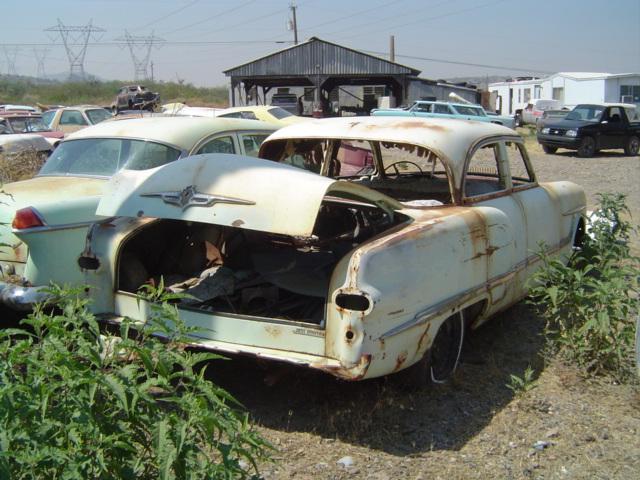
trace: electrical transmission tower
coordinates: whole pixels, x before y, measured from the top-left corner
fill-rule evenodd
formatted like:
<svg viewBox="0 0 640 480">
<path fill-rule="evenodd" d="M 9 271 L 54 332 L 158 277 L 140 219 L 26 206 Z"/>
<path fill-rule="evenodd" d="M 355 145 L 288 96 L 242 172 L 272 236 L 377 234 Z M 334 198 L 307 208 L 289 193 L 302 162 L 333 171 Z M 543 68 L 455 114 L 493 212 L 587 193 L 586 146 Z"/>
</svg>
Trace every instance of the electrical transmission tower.
<svg viewBox="0 0 640 480">
<path fill-rule="evenodd" d="M 42 79 L 46 77 L 45 66 L 45 62 L 47 54 L 48 56 L 49 49 L 40 49 L 34 48 L 33 51 L 37 64 L 37 78 Z"/>
<path fill-rule="evenodd" d="M 89 41 L 92 38 L 96 38 L 96 34 L 105 32 L 105 30 L 99 27 L 93 26 L 91 19 L 88 25 L 78 26 L 72 26 L 64 25 L 58 18 L 58 24 L 44 30 L 46 32 L 54 32 L 59 34 L 67 53 L 70 65 L 70 79 L 78 78 L 85 79 L 84 62 Z"/>
<path fill-rule="evenodd" d="M 4 52 L 7 63 L 7 75 L 17 75 L 16 66 L 16 58 L 19 51 L 19 47 L 7 48 L 5 45 Z"/>
<path fill-rule="evenodd" d="M 148 68 L 151 51 L 153 47 L 159 48 L 164 41 L 163 39 L 155 36 L 153 32 L 148 36 L 136 36 L 132 35 L 125 29 L 124 37 L 115 38 L 115 41 L 125 42 L 129 49 L 134 66 L 134 81 L 148 79 Z"/>
</svg>

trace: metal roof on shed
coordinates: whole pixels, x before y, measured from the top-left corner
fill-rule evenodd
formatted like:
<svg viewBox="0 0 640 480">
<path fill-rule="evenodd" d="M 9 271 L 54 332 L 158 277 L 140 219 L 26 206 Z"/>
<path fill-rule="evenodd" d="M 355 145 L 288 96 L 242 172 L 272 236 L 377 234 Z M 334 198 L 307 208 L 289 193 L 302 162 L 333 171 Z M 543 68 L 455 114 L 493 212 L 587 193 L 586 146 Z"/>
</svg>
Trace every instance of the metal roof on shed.
<svg viewBox="0 0 640 480">
<path fill-rule="evenodd" d="M 421 72 L 415 69 L 314 37 L 305 42 L 273 53 L 255 60 L 224 71 L 227 76 L 234 77 L 280 76 L 286 75 L 290 76 L 337 75 L 417 75 Z M 321 65 L 320 72 L 315 66 Z"/>
</svg>

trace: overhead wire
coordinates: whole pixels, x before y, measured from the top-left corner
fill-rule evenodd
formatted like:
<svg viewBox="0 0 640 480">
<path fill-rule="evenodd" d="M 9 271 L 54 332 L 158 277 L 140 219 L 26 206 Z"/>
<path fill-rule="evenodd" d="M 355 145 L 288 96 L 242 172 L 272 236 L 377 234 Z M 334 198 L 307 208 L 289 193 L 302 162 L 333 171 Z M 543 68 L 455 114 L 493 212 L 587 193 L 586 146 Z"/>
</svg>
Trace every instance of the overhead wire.
<svg viewBox="0 0 640 480">
<path fill-rule="evenodd" d="M 216 13 L 216 14 L 203 19 L 193 23 L 162 33 L 163 35 L 167 35 L 188 29 L 193 27 L 207 22 L 217 17 L 231 13 L 245 7 L 250 4 L 255 2 L 255 0 L 250 0 L 246 2 L 224 11 Z"/>
<path fill-rule="evenodd" d="M 151 21 L 144 25 L 136 28 L 138 29 L 142 29 L 152 25 L 158 23 L 167 18 L 183 11 L 199 2 L 201 0 L 194 0 L 190 2 L 190 3 L 170 12 L 163 16 Z"/>
</svg>

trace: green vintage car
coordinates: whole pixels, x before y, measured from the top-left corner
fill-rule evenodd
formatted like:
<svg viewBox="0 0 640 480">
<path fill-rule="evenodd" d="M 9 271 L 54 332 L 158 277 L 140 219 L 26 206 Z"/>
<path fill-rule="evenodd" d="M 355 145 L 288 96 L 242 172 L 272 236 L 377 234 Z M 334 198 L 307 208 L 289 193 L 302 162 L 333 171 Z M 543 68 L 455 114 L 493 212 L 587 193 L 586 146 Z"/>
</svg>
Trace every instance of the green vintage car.
<svg viewBox="0 0 640 480">
<path fill-rule="evenodd" d="M 60 144 L 33 179 L 3 185 L 4 197 L 0 206 L 0 242 L 5 245 L 0 251 L 0 301 L 14 310 L 29 310 L 35 301 L 43 298 L 42 288 L 53 282 L 60 284 L 77 284 L 82 282 L 79 270 L 73 267 L 84 247 L 88 227 L 98 218 L 95 211 L 108 179 L 121 170 L 150 170 L 190 155 L 206 153 L 224 153 L 256 156 L 261 142 L 277 127 L 252 120 L 181 117 L 158 117 L 108 121 L 82 130 L 71 135 Z"/>
</svg>

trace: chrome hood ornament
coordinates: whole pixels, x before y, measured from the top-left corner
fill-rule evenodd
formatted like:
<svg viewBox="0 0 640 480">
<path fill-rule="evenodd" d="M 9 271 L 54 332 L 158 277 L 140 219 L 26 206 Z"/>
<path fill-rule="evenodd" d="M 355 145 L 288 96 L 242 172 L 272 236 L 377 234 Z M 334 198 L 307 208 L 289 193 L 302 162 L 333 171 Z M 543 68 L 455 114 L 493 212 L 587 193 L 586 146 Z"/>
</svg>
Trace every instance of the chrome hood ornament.
<svg viewBox="0 0 640 480">
<path fill-rule="evenodd" d="M 181 191 L 175 191 L 141 194 L 142 197 L 155 197 L 160 198 L 166 203 L 180 207 L 183 211 L 192 206 L 205 207 L 209 207 L 219 203 L 223 203 L 241 205 L 255 205 L 255 202 L 232 197 L 199 193 L 194 185 L 190 185 Z"/>
</svg>

